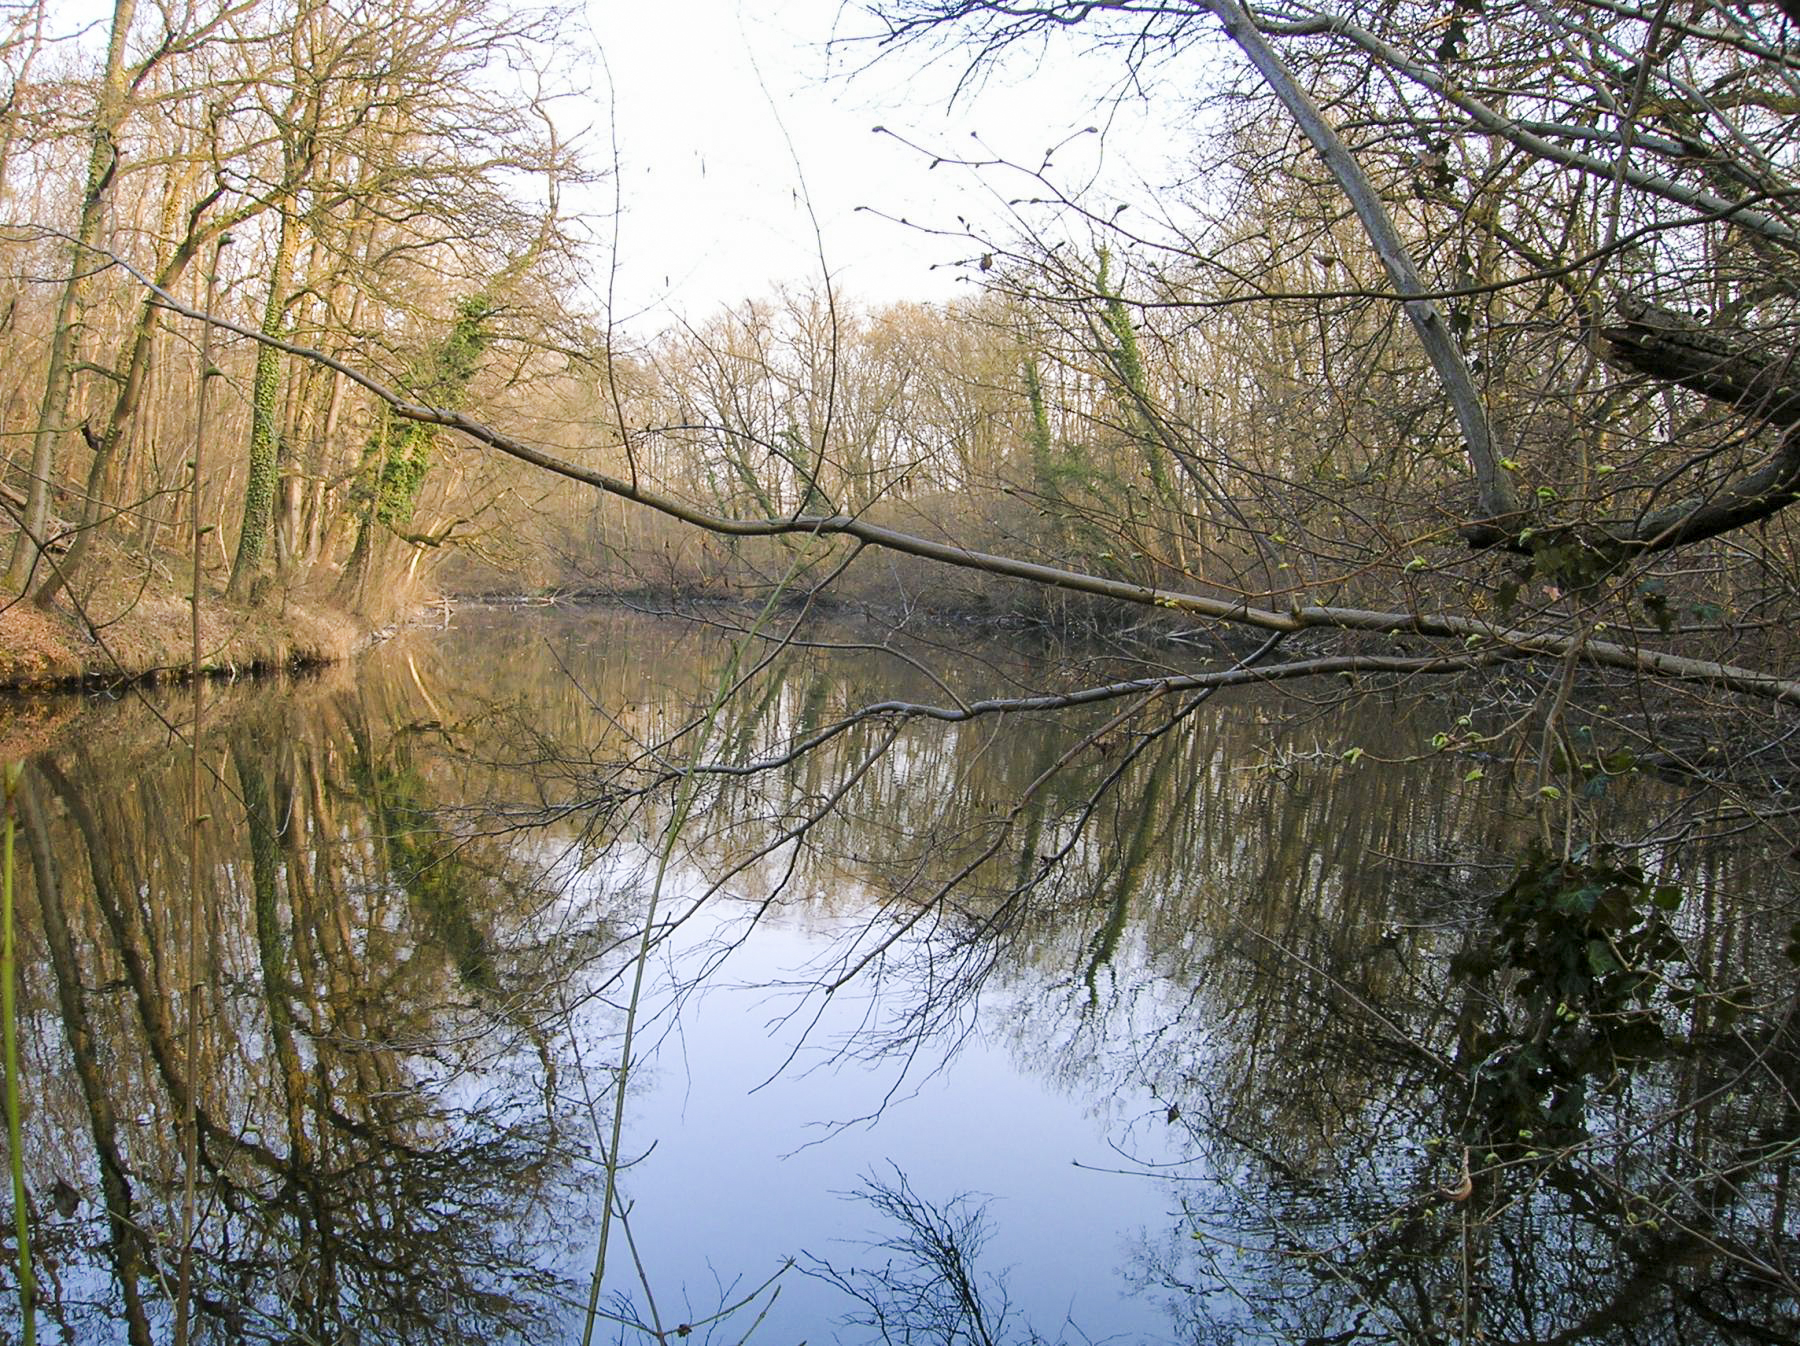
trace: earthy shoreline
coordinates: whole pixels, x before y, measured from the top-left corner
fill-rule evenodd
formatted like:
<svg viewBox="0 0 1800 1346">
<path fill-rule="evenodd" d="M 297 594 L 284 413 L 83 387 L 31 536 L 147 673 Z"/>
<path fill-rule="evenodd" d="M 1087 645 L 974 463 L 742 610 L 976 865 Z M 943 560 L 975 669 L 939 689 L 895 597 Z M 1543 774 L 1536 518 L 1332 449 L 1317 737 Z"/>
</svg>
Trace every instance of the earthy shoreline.
<svg viewBox="0 0 1800 1346">
<path fill-rule="evenodd" d="M 183 679 L 191 668 L 191 629 L 186 598 L 144 594 L 109 619 L 91 611 L 93 627 L 65 611 L 46 612 L 27 601 L 15 600 L 0 607 L 0 689 L 14 691 L 71 690 L 86 686 Z M 367 639 L 367 625 L 349 613 L 325 603 L 278 599 L 255 606 L 234 605 L 215 595 L 201 602 L 202 671 L 209 674 L 233 675 L 333 662 L 347 657 Z"/>
</svg>

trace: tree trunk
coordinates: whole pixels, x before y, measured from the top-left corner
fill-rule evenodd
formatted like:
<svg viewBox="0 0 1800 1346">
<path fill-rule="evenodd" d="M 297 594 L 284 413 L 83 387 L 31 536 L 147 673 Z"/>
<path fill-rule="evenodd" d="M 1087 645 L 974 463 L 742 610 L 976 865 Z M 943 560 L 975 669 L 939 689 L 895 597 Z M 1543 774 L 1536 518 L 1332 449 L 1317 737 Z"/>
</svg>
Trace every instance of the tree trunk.
<svg viewBox="0 0 1800 1346">
<path fill-rule="evenodd" d="M 108 470 L 117 450 L 135 422 L 150 369 L 151 357 L 160 324 L 161 306 L 153 294 L 141 308 L 124 374 L 105 430 L 95 450 L 88 477 L 87 498 L 81 518 L 81 529 L 65 559 L 42 583 L 34 595 L 34 603 L 47 608 L 80 569 L 95 534 L 101 526 Z M 157 284 L 164 289 L 174 289 L 206 239 L 219 231 L 218 226 L 202 232 L 197 226 L 204 212 L 222 193 L 217 188 L 192 209 L 188 234 L 157 278 Z"/>
<path fill-rule="evenodd" d="M 92 249 L 99 236 L 104 202 L 118 164 L 116 136 L 127 109 L 124 57 L 126 38 L 135 14 L 136 0 L 115 0 L 105 71 L 90 137 L 89 154 L 82 205 L 74 239 L 70 247 L 70 273 L 58 300 L 45 383 L 33 445 L 27 502 L 5 585 L 19 593 L 34 581 L 51 513 L 51 483 L 58 441 L 66 428 L 76 365 L 76 327 L 90 287 L 89 280 L 98 261 Z"/>
<path fill-rule="evenodd" d="M 252 417 L 241 531 L 227 591 L 228 597 L 243 598 L 263 564 L 273 524 L 278 475 L 278 418 L 282 354 L 273 345 L 261 344 L 258 349 L 252 385 Z M 278 337 L 285 323 L 288 280 L 298 243 L 298 230 L 292 213 L 284 207 L 261 328 L 263 336 Z"/>
</svg>

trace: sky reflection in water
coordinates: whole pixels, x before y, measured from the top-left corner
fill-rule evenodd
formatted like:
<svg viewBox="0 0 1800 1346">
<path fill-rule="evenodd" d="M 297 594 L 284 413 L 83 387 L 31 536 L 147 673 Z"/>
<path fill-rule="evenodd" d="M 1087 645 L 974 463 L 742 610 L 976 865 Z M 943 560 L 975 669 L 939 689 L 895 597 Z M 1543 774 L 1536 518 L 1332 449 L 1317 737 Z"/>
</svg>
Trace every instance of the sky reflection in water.
<svg viewBox="0 0 1800 1346">
<path fill-rule="evenodd" d="M 911 729 L 793 847 L 757 850 L 810 817 L 880 737 L 855 730 L 785 772 L 708 783 L 665 880 L 658 921 L 687 916 L 654 951 L 623 1141 L 631 1230 L 668 1329 L 752 1290 L 788 1256 L 880 1267 L 891 1228 L 849 1194 L 874 1175 L 940 1204 L 963 1192 L 993 1198 L 981 1273 L 1006 1275 L 1017 1339 L 1191 1341 L 1259 1322 L 1272 1336 L 1422 1337 L 1485 1316 L 1496 1332 L 1533 1335 L 1576 1323 L 1591 1340 L 1648 1340 L 1619 1309 L 1704 1304 L 1678 1328 L 1694 1340 L 1735 1339 L 1718 1320 L 1794 1321 L 1792 1300 L 1743 1275 L 1783 1220 L 1793 1118 L 1770 1088 L 1726 1080 L 1737 1044 L 1785 1061 L 1784 1028 L 1747 1018 L 1737 1037 L 1650 1062 L 1622 1095 L 1593 1098 L 1585 1122 L 1625 1137 L 1602 1184 L 1577 1165 L 1545 1168 L 1515 1140 L 1466 1206 L 1449 1201 L 1463 1135 L 1485 1135 L 1467 1087 L 1507 1018 L 1488 992 L 1451 974 L 1529 831 L 1507 808 L 1504 775 L 1423 747 L 1465 708 L 1456 690 L 1404 707 L 1365 698 L 1340 711 L 1246 693 L 1217 699 L 1164 734 L 1154 705 L 1126 729 L 1142 756 L 1085 748 L 1017 814 L 1012 807 L 1099 717 Z M 202 902 L 212 968 L 202 1023 L 209 1215 L 202 1232 L 203 1322 L 223 1340 L 551 1341 L 576 1339 L 593 1245 L 624 990 L 668 801 L 623 762 L 703 702 L 726 644 L 717 631 L 620 615 L 459 612 L 452 633 L 413 633 L 314 683 L 214 689 Z M 60 864 L 56 902 L 27 911 L 22 979 L 42 1102 L 28 1121 L 31 1190 L 73 1177 L 83 1204 L 38 1231 L 69 1340 L 126 1340 L 121 1284 L 139 1285 L 146 1331 L 167 1329 L 167 1303 L 143 1269 L 178 1223 L 179 960 L 185 934 L 185 766 L 141 707 L 95 707 L 27 771 L 27 804 Z M 714 752 L 743 761 L 878 695 L 942 699 L 917 671 L 870 650 L 797 653 L 761 672 L 720 721 Z M 1781 946 L 1768 916 L 1732 898 L 1760 881 L 1753 855 L 1692 872 L 1680 921 L 1693 956 L 1722 975 Z M 965 642 L 957 653 L 919 651 L 962 694 L 1098 675 L 1102 659 Z M 752 1341 L 832 1341 L 853 1302 L 823 1281 L 790 1271 Z M 1691 1175 L 1747 1156 L 1773 1144 L 1672 1233 L 1644 1225 L 1647 1197 L 1678 1213 L 1704 1195 Z M 614 1238 L 606 1288 L 648 1314 L 624 1239 Z M 1664 820 L 1669 795 L 1646 782 L 1618 810 Z M 717 1326 L 710 1340 L 738 1342 L 762 1303 Z M 60 911 L 71 944 L 57 954 L 41 930 Z M 1466 1257 L 1486 1299 L 1457 1299 Z M 819 989 L 857 963 L 861 973 L 829 997 Z"/>
<path fill-rule="evenodd" d="M 987 1195 L 995 1233 L 983 1265 L 1002 1273 L 1017 1310 L 1041 1331 L 1056 1334 L 1067 1316 L 1093 1337 L 1151 1334 L 1168 1323 L 1152 1304 L 1130 1296 L 1114 1273 L 1132 1255 L 1137 1231 L 1168 1225 L 1172 1199 L 1161 1182 L 1109 1172 L 1128 1162 L 1111 1144 L 1131 1137 L 1137 1160 L 1169 1157 L 1130 1122 L 1163 1113 L 1144 1091 L 1100 1098 L 1075 1095 L 1035 1074 L 1013 1045 L 992 1039 L 984 1024 L 1008 1019 L 1007 995 L 996 994 L 945 1062 L 948 1045 L 930 1045 L 911 1063 L 859 1060 L 834 1050 L 863 1023 L 868 997 L 843 992 L 819 1015 L 769 986 L 791 981 L 832 947 L 833 936 L 801 918 L 760 924 L 705 991 L 691 999 L 650 1058 L 649 1084 L 628 1113 L 626 1153 L 656 1147 L 626 1180 L 639 1247 L 666 1295 L 685 1291 L 694 1315 L 721 1299 L 720 1281 L 753 1285 L 785 1255 L 811 1254 L 844 1266 L 868 1255 L 859 1245 L 886 1231 L 866 1205 L 847 1199 L 866 1174 L 901 1170 L 920 1194 L 939 1203 L 963 1191 Z M 767 1340 L 820 1339 L 820 1327 L 848 1306 L 835 1288 L 791 1274 L 761 1332 Z M 681 942 L 709 944 L 721 926 L 702 914 Z M 620 1265 L 608 1283 L 629 1282 Z"/>
</svg>

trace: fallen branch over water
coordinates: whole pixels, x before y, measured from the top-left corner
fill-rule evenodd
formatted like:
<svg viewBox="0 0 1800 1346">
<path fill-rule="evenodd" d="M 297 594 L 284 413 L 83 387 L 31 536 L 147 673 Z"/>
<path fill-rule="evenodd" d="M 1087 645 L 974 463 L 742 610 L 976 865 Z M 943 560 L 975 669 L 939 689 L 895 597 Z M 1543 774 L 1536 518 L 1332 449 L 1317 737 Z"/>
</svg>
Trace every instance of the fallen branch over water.
<svg viewBox="0 0 1800 1346">
<path fill-rule="evenodd" d="M 415 403 L 372 376 L 321 351 L 265 334 L 187 305 L 124 262 L 114 258 L 171 311 L 334 370 L 384 403 L 401 419 L 452 429 L 475 443 L 709 533 L 728 537 L 843 536 L 867 545 L 968 570 L 1139 606 L 1160 608 L 1270 632 L 1341 631 L 1457 640 L 1482 652 L 1454 658 L 1398 659 L 1375 655 L 1344 655 L 1261 670 L 1244 680 L 1348 671 L 1454 673 L 1497 658 L 1538 657 L 1568 659 L 1682 683 L 1699 684 L 1800 706 L 1800 680 L 1731 664 L 1593 638 L 1587 633 L 1504 625 L 1475 617 L 1438 612 L 1388 611 L 1323 605 L 1297 605 L 1283 612 L 1248 602 L 1141 584 L 953 545 L 874 523 L 852 513 L 808 514 L 738 518 L 716 514 L 644 484 L 637 476 L 623 477 L 578 464 L 453 409 Z"/>
</svg>

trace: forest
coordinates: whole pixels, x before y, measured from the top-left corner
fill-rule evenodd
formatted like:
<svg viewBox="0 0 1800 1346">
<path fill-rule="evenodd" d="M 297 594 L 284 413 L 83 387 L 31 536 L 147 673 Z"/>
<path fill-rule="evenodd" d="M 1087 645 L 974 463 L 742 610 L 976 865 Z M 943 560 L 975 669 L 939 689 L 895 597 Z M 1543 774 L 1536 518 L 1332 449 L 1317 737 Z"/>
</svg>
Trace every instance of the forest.
<svg viewBox="0 0 1800 1346">
<path fill-rule="evenodd" d="M 105 53 L 57 45 L 44 7 L 21 6 L 5 42 L 6 476 L 10 588 L 40 608 L 85 610 L 103 628 L 194 545 L 185 510 L 197 509 L 205 582 L 240 604 L 273 589 L 321 592 L 380 618 L 444 590 L 653 586 L 744 592 L 772 582 L 802 537 L 881 552 L 900 569 L 838 582 L 868 598 L 891 586 L 1017 614 L 1116 622 L 1167 613 L 1270 631 L 1422 638 L 1432 652 L 1385 652 L 1427 671 L 1546 655 L 1684 684 L 1789 700 L 1783 604 L 1793 570 L 1782 517 L 1796 486 L 1784 347 L 1786 16 L 1778 5 L 1681 21 L 1606 7 L 1553 22 L 1522 9 L 1376 7 L 1364 22 L 1323 10 L 1146 5 L 874 7 L 871 43 L 883 60 L 946 48 L 975 67 L 1060 27 L 1118 49 L 1121 72 L 1212 57 L 1225 39 L 1246 61 L 1172 114 L 1195 125 L 1187 170 L 1154 227 L 1085 200 L 1045 168 L 994 166 L 1030 182 L 1011 237 L 969 239 L 979 293 L 959 302 L 866 308 L 819 279 L 627 341 L 590 298 L 606 263 L 561 200 L 606 172 L 559 138 L 552 91 L 528 78 L 559 18 L 478 5 L 232 5 L 139 12 L 115 5 Z M 204 327 L 221 386 L 202 399 Z"/>
<path fill-rule="evenodd" d="M 1407 1016 L 1316 953 L 1312 992 L 1449 1090 L 1436 1190 L 1462 1213 L 1416 1281 L 1409 1233 L 1357 1245 L 1357 1301 L 1265 1329 L 1337 1340 L 1538 1340 L 1518 1246 L 1476 1257 L 1472 1240 L 1541 1201 L 1619 1233 L 1710 1339 L 1783 1339 L 1800 1319 L 1788 1176 L 1800 1139 L 1800 513 L 1800 4 L 1790 0 L 859 0 L 819 40 L 850 70 L 951 69 L 960 90 L 1071 48 L 1112 73 L 1093 108 L 1144 107 L 1167 136 L 1171 178 L 1129 206 L 1052 155 L 1021 162 L 922 144 L 921 155 L 987 184 L 1003 215 L 956 218 L 959 298 L 869 304 L 821 272 L 652 329 L 608 306 L 619 151 L 570 129 L 572 12 L 482 0 L 114 0 L 83 26 L 51 0 L 9 0 L 0 10 L 0 660 L 10 685 L 195 676 L 191 711 L 171 701 L 162 727 L 193 759 L 192 832 L 201 831 L 202 671 L 336 659 L 432 608 L 496 601 L 685 614 L 742 638 L 717 675 L 652 724 L 632 691 L 581 733 L 532 728 L 541 821 L 593 810 L 584 839 L 649 837 L 650 907 L 595 945 L 648 953 L 671 856 L 691 848 L 710 895 L 749 872 L 765 903 L 809 873 L 833 828 L 898 813 L 909 760 L 968 812 L 896 826 L 864 880 L 885 904 L 816 991 L 895 974 L 912 938 L 953 931 L 913 1025 L 923 1038 L 977 1000 L 973 987 L 1080 902 L 1122 914 L 1171 841 L 1150 828 L 1239 788 L 1173 748 L 1240 693 L 1284 726 L 1411 706 L 1426 726 L 1237 745 L 1258 782 L 1299 772 L 1438 773 L 1433 790 L 1491 790 L 1478 814 L 1410 838 L 1458 881 L 1453 916 L 1433 908 Z M 377 763 L 371 729 L 343 709 L 279 794 L 296 816 L 355 798 L 399 883 L 477 999 L 498 996 L 492 945 L 419 876 L 448 862 L 419 819 L 483 848 L 424 801 L 429 774 Z M 187 1130 L 186 1170 L 209 1150 L 277 1174 L 283 1163 L 208 1122 L 177 1067 L 180 1010 L 127 947 L 152 935 L 95 916 L 96 964 L 156 1003 L 145 1048 Z M 304 853 L 275 856 L 250 716 L 227 733 L 256 880 L 258 959 L 274 987 L 276 892 L 297 927 Z M 134 1344 L 161 1331 L 136 1282 L 171 1250 L 137 1234 L 117 1150 L 103 1154 L 113 1274 Z M 910 1337 L 890 1322 L 900 1288 L 825 1265 L 890 1340 L 1003 1341 L 971 1291 Z M 52 899 L 50 821 L 80 814 L 65 774 L 9 769 L 40 907 Z M 891 683 L 861 672 L 776 714 L 779 654 L 881 650 L 906 665 Z M 962 800 L 954 736 L 1025 722 L 1057 746 Z M 740 779 L 787 781 L 747 852 L 682 831 Z M 56 712 L 22 700 L 0 707 L 0 757 L 57 753 Z M 598 1259 L 606 1261 L 637 990 L 617 1066 Z M 1607 1307 L 1571 1308 L 1557 1332 L 1604 1337 L 1639 1284 L 1621 1271 Z M 902 1182 L 875 1197 L 916 1233 L 950 1228 Z M 296 1137 L 337 1123 L 301 1116 L 302 1053 L 278 1042 Z M 996 632 L 1029 644 L 1038 664 L 961 662 Z M 450 732 L 419 672 L 413 731 Z M 54 981 L 81 984 L 75 951 L 54 946 Z M 1567 1261 L 1626 1262 L 1571 1235 Z M 186 1260 L 173 1340 L 189 1332 Z"/>
</svg>

